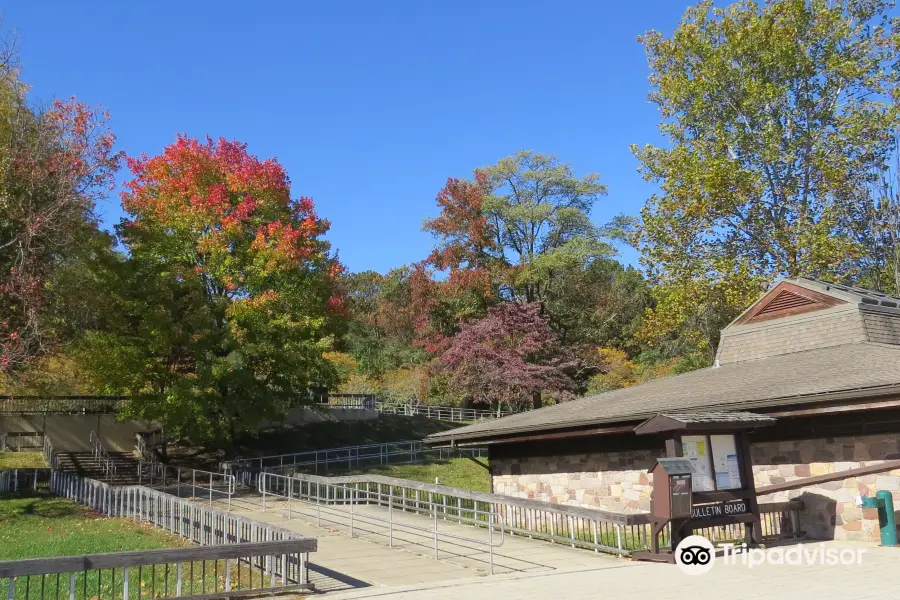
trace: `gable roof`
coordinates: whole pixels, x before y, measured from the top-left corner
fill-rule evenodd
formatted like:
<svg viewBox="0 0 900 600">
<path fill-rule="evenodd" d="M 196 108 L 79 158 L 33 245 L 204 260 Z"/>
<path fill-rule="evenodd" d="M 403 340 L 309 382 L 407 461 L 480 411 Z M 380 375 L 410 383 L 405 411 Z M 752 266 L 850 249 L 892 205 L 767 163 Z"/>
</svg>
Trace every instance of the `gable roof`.
<svg viewBox="0 0 900 600">
<path fill-rule="evenodd" d="M 785 310 L 804 312 L 811 310 L 819 310 L 843 304 L 879 306 L 891 309 L 900 309 L 900 299 L 883 293 L 852 286 L 825 282 L 802 277 L 781 279 L 761 297 L 733 320 L 726 329 L 755 319 L 759 321 L 761 316 Z"/>
<path fill-rule="evenodd" d="M 431 443 L 451 441 L 473 442 L 527 432 L 554 430 L 584 426 L 641 421 L 661 412 L 728 411 L 750 410 L 787 405 L 808 404 L 844 398 L 862 398 L 900 392 L 900 346 L 862 342 L 775 356 L 703 369 L 609 392 L 428 436 Z"/>
</svg>

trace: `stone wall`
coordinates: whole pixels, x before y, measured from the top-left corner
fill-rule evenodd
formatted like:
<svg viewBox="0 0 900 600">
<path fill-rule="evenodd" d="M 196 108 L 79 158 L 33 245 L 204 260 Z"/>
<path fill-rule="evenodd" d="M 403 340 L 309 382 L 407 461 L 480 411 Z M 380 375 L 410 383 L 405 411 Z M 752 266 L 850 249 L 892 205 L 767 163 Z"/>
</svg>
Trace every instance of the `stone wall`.
<svg viewBox="0 0 900 600">
<path fill-rule="evenodd" d="M 515 459 L 491 460 L 495 493 L 556 503 L 626 512 L 647 512 L 650 508 L 651 484 L 647 471 L 652 465 L 659 451 L 629 451 Z"/>
<path fill-rule="evenodd" d="M 651 478 L 647 472 L 660 452 L 656 450 L 628 450 L 624 451 L 513 459 L 492 459 L 494 492 L 517 497 L 628 513 L 648 512 L 650 508 Z M 900 458 L 900 438 L 896 435 L 873 435 L 753 444 L 752 449 L 756 486 L 761 486 L 876 464 L 885 460 Z M 900 469 L 889 473 L 864 476 L 761 497 L 760 502 L 775 502 L 798 498 L 806 503 L 801 518 L 801 528 L 813 539 L 879 540 L 877 511 L 855 507 L 856 495 L 873 495 L 877 490 L 884 489 L 894 492 L 896 500 L 900 500 Z"/>
<path fill-rule="evenodd" d="M 900 459 L 900 438 L 896 435 L 875 435 L 869 436 L 842 437 L 754 444 L 752 448 L 756 486 L 761 486 L 792 481 L 806 477 L 833 473 L 880 463 L 885 460 Z M 874 496 L 877 490 L 889 490 L 900 501 L 900 469 L 885 473 L 861 476 L 759 497 L 761 502 L 777 502 L 792 499 L 801 499 L 805 506 L 801 519 L 801 527 L 812 539 L 832 539 L 878 541 L 880 535 L 876 509 L 860 509 L 855 505 L 856 495 Z"/>
</svg>

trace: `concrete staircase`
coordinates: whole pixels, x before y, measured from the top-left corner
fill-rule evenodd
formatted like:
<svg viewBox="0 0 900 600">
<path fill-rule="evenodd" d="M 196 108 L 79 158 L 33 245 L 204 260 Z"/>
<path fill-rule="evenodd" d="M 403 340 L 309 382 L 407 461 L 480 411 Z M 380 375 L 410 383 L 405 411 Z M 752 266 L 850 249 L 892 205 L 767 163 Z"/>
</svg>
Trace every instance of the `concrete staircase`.
<svg viewBox="0 0 900 600">
<path fill-rule="evenodd" d="M 97 458 L 92 452 L 77 451 L 79 452 L 57 452 L 57 469 L 65 471 L 74 472 L 82 476 L 115 485 L 135 485 L 139 484 L 138 470 L 139 462 L 132 453 L 122 452 L 109 452 L 109 463 L 115 468 L 108 475 L 105 469 L 106 459 Z"/>
</svg>

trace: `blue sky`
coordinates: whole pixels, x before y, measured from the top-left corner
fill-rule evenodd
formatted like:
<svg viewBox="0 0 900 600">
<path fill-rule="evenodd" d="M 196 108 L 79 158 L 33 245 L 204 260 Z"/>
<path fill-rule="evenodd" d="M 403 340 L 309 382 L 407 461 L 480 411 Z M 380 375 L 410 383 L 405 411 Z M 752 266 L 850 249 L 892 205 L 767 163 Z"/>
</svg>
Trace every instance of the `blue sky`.
<svg viewBox="0 0 900 600">
<path fill-rule="evenodd" d="M 19 32 L 24 81 L 31 84 L 34 101 L 71 96 L 109 108 L 120 148 L 131 155 L 157 153 L 179 133 L 240 139 L 259 157 L 277 156 L 292 178 L 294 196 L 310 195 L 333 226 L 328 236 L 350 270 L 385 270 L 426 257 L 433 240 L 420 230 L 422 219 L 436 213 L 434 198 L 448 177 L 469 177 L 472 170 L 524 148 L 554 154 L 581 173 L 599 172 L 610 193 L 597 204 L 592 218 L 600 225 L 619 213 L 636 214 L 654 187 L 641 180 L 628 144 L 660 143 L 657 109 L 648 103 L 647 62 L 636 36 L 650 28 L 670 33 L 689 3 L 676 0 L 647 0 L 639 2 L 386 1 L 244 2 L 17 1 L 0 4 L 6 26 Z M 99 208 L 106 225 L 115 224 L 122 215 L 115 197 Z M 634 252 L 624 249 L 622 260 L 635 261 Z"/>
</svg>

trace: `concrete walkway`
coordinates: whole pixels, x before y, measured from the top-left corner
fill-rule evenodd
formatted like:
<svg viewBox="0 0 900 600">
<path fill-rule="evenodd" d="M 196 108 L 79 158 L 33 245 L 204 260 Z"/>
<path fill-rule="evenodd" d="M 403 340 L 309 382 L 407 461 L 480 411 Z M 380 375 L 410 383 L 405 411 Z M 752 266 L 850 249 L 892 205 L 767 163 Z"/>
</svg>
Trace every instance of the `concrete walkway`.
<svg viewBox="0 0 900 600">
<path fill-rule="evenodd" d="M 862 565 L 829 567 L 824 565 L 807 566 L 765 565 L 751 569 L 740 565 L 716 565 L 709 573 L 698 576 L 684 575 L 675 565 L 670 565 L 613 560 L 614 566 L 600 569 L 593 568 L 542 573 L 512 573 L 488 578 L 438 582 L 424 585 L 366 589 L 337 594 L 331 598 L 343 600 L 367 598 L 389 600 L 492 600 L 502 599 L 565 600 L 595 599 L 601 597 L 624 597 L 636 600 L 676 600 L 716 598 L 751 598 L 755 600 L 881 600 L 900 597 L 900 549 L 855 545 L 866 549 Z M 827 542 L 825 546 L 843 548 L 853 545 L 845 542 Z"/>
<path fill-rule="evenodd" d="M 311 578 L 319 591 L 334 591 L 381 586 L 429 585 L 441 582 L 484 577 L 490 573 L 492 561 L 494 573 L 551 573 L 561 569 L 602 569 L 620 567 L 624 562 L 611 556 L 521 537 L 501 536 L 495 531 L 492 536 L 484 529 L 419 515 L 394 509 L 389 515 L 386 507 L 365 505 L 345 506 L 318 506 L 296 501 L 290 502 L 268 496 L 265 502 L 259 494 L 248 494 L 232 501 L 232 512 L 298 532 L 319 539 L 318 551 L 311 555 Z M 437 553 L 434 541 L 435 523 L 438 531 Z"/>
</svg>

